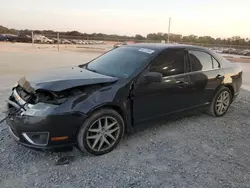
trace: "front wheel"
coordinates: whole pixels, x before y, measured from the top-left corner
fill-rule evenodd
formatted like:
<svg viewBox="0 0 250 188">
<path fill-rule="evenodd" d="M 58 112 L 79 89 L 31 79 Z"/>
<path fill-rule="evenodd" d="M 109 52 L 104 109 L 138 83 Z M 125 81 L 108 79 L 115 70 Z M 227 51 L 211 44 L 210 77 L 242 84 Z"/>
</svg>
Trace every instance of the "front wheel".
<svg viewBox="0 0 250 188">
<path fill-rule="evenodd" d="M 107 153 L 111 151 L 117 146 L 121 139 L 124 133 L 124 127 L 125 127 L 123 119 L 120 115 L 119 113 L 114 110 L 110 109 L 102 109 L 93 113 L 84 123 L 80 129 L 80 130 L 77 137 L 77 141 L 79 149 L 83 152 L 86 152 L 93 155 L 101 155 Z"/>
<path fill-rule="evenodd" d="M 223 87 L 219 89 L 215 95 L 213 101 L 211 102 L 209 110 L 209 114 L 216 117 L 220 117 L 224 115 L 228 110 L 232 101 L 232 94 L 230 90 L 226 87 Z"/>
</svg>

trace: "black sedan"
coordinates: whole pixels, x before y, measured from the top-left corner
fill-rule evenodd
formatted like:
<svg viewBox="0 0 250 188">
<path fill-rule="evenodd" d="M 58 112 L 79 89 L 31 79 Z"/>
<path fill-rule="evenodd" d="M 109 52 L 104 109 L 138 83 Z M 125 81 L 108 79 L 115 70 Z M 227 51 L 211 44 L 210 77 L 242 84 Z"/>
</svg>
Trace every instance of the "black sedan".
<svg viewBox="0 0 250 188">
<path fill-rule="evenodd" d="M 119 47 L 100 56 L 86 64 L 73 67 L 58 68 L 36 73 L 20 79 L 14 88 L 8 100 L 7 107 L 9 115 L 7 121 L 11 135 L 21 144 L 34 148 L 51 149 L 68 146 L 77 146 L 81 151 L 96 155 L 102 155 L 114 149 L 122 138 L 125 132 L 132 130 L 132 128 L 149 120 L 157 119 L 178 112 L 197 109 L 205 110 L 213 116 L 218 117 L 223 116 L 227 111 L 230 105 L 239 93 L 242 82 L 242 69 L 237 65 L 226 60 L 214 52 L 204 48 L 194 46 L 161 44 L 136 44 Z"/>
</svg>

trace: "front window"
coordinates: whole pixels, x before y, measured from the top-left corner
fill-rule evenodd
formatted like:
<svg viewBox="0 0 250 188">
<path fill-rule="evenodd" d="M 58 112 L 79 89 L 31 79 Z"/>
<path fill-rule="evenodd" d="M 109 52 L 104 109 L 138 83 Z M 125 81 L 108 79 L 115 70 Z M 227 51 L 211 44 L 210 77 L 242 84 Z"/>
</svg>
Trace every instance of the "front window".
<svg viewBox="0 0 250 188">
<path fill-rule="evenodd" d="M 128 78 L 145 65 L 155 52 L 154 50 L 145 48 L 137 47 L 129 47 L 125 46 L 127 47 L 121 47 L 113 50 L 104 54 L 93 60 L 89 63 L 87 64 L 86 69 L 95 72 L 106 75 L 121 78 Z"/>
<path fill-rule="evenodd" d="M 185 72 L 184 63 L 184 51 L 179 49 L 177 50 L 169 50 L 166 52 L 162 54 L 155 60 L 154 61 L 150 67 L 149 71 L 152 72 L 157 72 L 161 73 L 163 77 L 171 76 L 175 75 L 182 74 Z"/>
</svg>

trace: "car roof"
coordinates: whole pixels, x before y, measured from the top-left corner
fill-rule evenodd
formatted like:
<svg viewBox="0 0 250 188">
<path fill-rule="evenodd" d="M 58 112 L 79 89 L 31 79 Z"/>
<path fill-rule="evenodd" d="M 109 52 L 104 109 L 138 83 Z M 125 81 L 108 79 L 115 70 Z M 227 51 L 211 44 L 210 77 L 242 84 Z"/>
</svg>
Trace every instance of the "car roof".
<svg viewBox="0 0 250 188">
<path fill-rule="evenodd" d="M 177 48 L 175 49 L 182 48 L 197 49 L 206 50 L 204 51 L 209 51 L 208 49 L 198 46 L 191 45 L 179 44 L 173 44 L 157 43 L 138 43 L 134 44 L 130 44 L 126 46 L 131 46 L 144 48 L 148 48 L 153 50 L 160 51 L 168 49 L 172 49 Z"/>
<path fill-rule="evenodd" d="M 142 48 L 146 48 L 160 52 L 169 49 L 179 49 L 183 48 L 191 50 L 200 50 L 208 53 L 214 57 L 215 59 L 221 63 L 223 63 L 227 60 L 218 54 L 213 51 L 208 49 L 204 47 L 192 45 L 180 44 L 175 44 L 157 43 L 138 43 L 134 44 L 125 45 L 128 46 Z"/>
</svg>

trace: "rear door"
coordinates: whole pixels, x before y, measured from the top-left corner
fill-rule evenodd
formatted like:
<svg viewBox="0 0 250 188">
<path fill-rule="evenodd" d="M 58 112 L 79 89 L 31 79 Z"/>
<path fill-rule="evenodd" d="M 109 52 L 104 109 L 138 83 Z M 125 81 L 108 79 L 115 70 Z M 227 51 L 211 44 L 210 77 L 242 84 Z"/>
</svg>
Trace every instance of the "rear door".
<svg viewBox="0 0 250 188">
<path fill-rule="evenodd" d="M 190 85 L 192 89 L 193 96 L 192 100 L 196 103 L 193 105 L 201 105 L 206 104 L 212 101 L 216 88 L 222 83 L 224 78 L 224 74 L 221 68 L 219 63 L 212 55 L 205 51 L 201 50 L 193 49 L 189 49 L 191 50 L 188 50 L 189 57 L 189 61 L 190 77 Z"/>
</svg>

